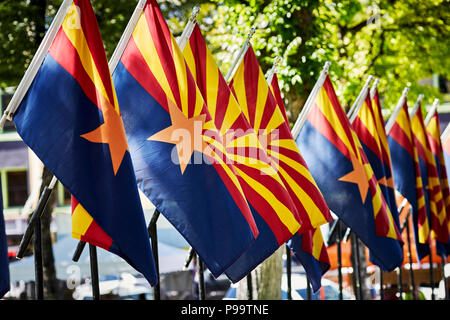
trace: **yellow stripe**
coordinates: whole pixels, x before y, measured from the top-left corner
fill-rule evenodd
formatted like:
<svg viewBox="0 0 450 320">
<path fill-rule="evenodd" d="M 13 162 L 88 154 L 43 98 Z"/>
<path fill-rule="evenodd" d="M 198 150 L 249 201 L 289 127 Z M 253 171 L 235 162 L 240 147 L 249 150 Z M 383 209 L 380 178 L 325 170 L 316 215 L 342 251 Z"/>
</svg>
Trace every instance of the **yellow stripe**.
<svg viewBox="0 0 450 320">
<path fill-rule="evenodd" d="M 408 116 L 403 107 L 400 111 L 398 116 L 397 117 L 396 122 L 400 127 L 408 138 L 408 141 L 413 141 L 411 135 L 411 129 L 410 124 L 408 120 Z"/>
<path fill-rule="evenodd" d="M 352 137 L 348 137 L 333 107 L 325 89 L 322 87 L 317 97 L 316 102 L 317 105 L 332 126 L 338 136 L 342 141 L 347 148 L 348 148 L 349 152 L 355 152 L 350 141 Z"/>
<path fill-rule="evenodd" d="M 229 100 L 228 105 L 226 108 L 226 112 L 224 117 L 220 131 L 221 135 L 223 136 L 229 131 L 231 127 L 242 113 L 239 105 L 232 93 L 230 91 L 230 96 Z M 256 133 L 251 134 L 256 137 Z"/>
<path fill-rule="evenodd" d="M 297 197 L 301 202 L 307 213 L 311 224 L 314 227 L 318 227 L 323 224 L 327 223 L 327 221 L 320 210 L 316 205 L 307 192 L 305 192 L 289 174 L 281 167 L 279 167 L 280 173 L 287 183 L 292 189 Z"/>
<path fill-rule="evenodd" d="M 316 260 L 319 260 L 321 251 L 324 243 L 323 237 L 321 232 L 320 228 L 316 228 L 318 229 L 314 230 L 313 237 L 313 250 L 312 254 Z"/>
<path fill-rule="evenodd" d="M 133 37 L 137 47 L 143 56 L 151 71 L 155 77 L 161 87 L 169 99 L 176 105 L 175 101 L 172 91 L 170 87 L 164 70 L 162 66 L 156 49 L 151 36 L 144 13 L 142 13 L 140 18 L 133 33 Z"/>
<path fill-rule="evenodd" d="M 207 82 L 206 91 L 206 98 L 208 109 L 210 112 L 212 118 L 216 120 L 217 101 L 219 81 L 219 71 L 217 66 L 213 58 L 207 49 L 206 60 L 206 84 Z"/>
<path fill-rule="evenodd" d="M 249 114 L 248 109 L 246 98 L 246 92 L 245 85 L 243 85 L 244 81 L 244 66 L 242 63 L 237 70 L 234 77 L 233 87 L 236 94 L 237 99 L 242 111 L 244 114 L 247 120 L 250 122 Z M 237 85 L 235 84 L 240 83 Z"/>
<path fill-rule="evenodd" d="M 73 212 L 72 217 L 72 236 L 75 238 L 80 239 L 82 235 L 83 236 L 84 236 L 89 227 L 93 220 L 93 219 L 89 214 L 79 203 Z"/>
<path fill-rule="evenodd" d="M 79 13 L 74 3 L 73 2 L 71 7 L 62 25 L 62 27 L 66 35 L 76 50 L 80 58 L 83 67 L 97 89 L 98 92 L 111 104 L 117 101 L 110 101 L 99 72 L 96 66 L 89 47 L 82 28 L 73 28 L 73 15 L 77 15 L 76 19 L 80 20 Z M 118 108 L 118 104 L 115 104 L 116 111 L 119 113 Z M 102 99 L 98 99 L 99 103 L 101 103 Z M 98 106 L 102 108 L 104 106 Z"/>
<path fill-rule="evenodd" d="M 186 63 L 182 54 L 173 36 L 171 34 L 171 40 L 173 56 L 173 60 L 176 73 L 177 77 L 178 85 L 180 96 L 182 110 L 184 115 L 187 117 L 189 116 L 189 103 L 188 105 L 189 100 L 189 96 L 187 76 L 187 71 Z M 199 91 L 196 85 L 196 93 L 198 99 L 199 97 Z M 194 113 L 194 116 L 199 115 Z"/>
<path fill-rule="evenodd" d="M 261 68 L 259 68 L 258 87 L 254 118 L 254 123 L 253 127 L 257 133 L 259 130 L 262 118 L 265 112 L 265 108 L 268 98 L 269 88 Z M 244 86 L 245 84 L 244 82 L 240 82 L 235 84 Z"/>
<path fill-rule="evenodd" d="M 238 174 L 259 194 L 269 203 L 280 219 L 280 220 L 293 235 L 301 226 L 295 218 L 293 214 L 284 204 L 280 202 L 274 194 L 262 184 L 248 176 L 244 172 L 237 168 L 235 168 Z"/>
<path fill-rule="evenodd" d="M 381 152 L 381 145 L 376 125 L 375 120 L 373 117 L 372 113 L 370 111 L 369 107 L 365 101 L 364 100 L 363 106 L 362 106 L 358 115 L 360 119 L 374 139 L 377 145 L 379 151 Z"/>
</svg>

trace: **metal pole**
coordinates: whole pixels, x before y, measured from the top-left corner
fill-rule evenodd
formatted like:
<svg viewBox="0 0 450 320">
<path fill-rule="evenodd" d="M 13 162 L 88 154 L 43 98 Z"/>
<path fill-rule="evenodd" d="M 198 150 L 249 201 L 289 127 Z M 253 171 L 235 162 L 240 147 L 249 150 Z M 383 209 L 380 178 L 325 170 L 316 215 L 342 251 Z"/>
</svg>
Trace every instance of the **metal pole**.
<svg viewBox="0 0 450 320">
<path fill-rule="evenodd" d="M 363 104 L 366 96 L 369 94 L 370 86 L 370 84 L 374 77 L 370 74 L 359 94 L 355 102 L 352 106 L 347 114 L 347 118 L 348 117 L 351 124 L 353 123 Z"/>
<path fill-rule="evenodd" d="M 270 86 L 273 79 L 274 74 L 276 73 L 277 69 L 278 66 L 281 61 L 281 57 L 277 56 L 276 58 L 275 56 L 274 62 L 272 67 L 268 72 L 266 76 L 266 80 L 269 85 Z"/>
<path fill-rule="evenodd" d="M 415 104 L 414 105 L 411 109 L 409 113 L 409 116 L 411 120 L 415 115 L 420 106 L 420 104 L 424 96 L 423 94 L 420 94 L 417 99 Z"/>
<path fill-rule="evenodd" d="M 441 263 L 443 275 L 444 284 L 445 300 L 449 300 L 449 292 L 448 288 L 447 279 L 445 272 L 446 257 L 443 254 L 441 257 L 442 260 Z"/>
<path fill-rule="evenodd" d="M 98 263 L 96 246 L 89 244 L 90 263 L 91 277 L 91 283 L 93 295 L 93 300 L 100 300 L 99 276 L 98 271 Z"/>
<path fill-rule="evenodd" d="M 237 56 L 233 62 L 232 66 L 230 68 L 225 77 L 225 81 L 228 82 L 232 77 L 235 70 L 236 66 L 238 66 L 245 55 L 246 52 L 250 46 L 250 41 L 256 30 L 255 28 L 251 28 L 243 45 L 240 49 Z"/>
<path fill-rule="evenodd" d="M 402 296 L 403 292 L 402 270 L 402 264 L 399 268 L 398 273 L 398 281 L 399 299 L 402 300 L 403 300 Z M 402 234 L 405 229 L 408 225 L 408 221 L 409 217 L 410 216 L 412 211 L 410 209 L 407 214 L 403 223 L 403 224 L 400 229 L 400 234 Z M 408 200 L 404 199 L 399 209 L 398 210 L 399 214 L 401 213 L 403 209 L 407 202 L 407 201 Z M 409 237 L 409 230 L 408 232 L 408 239 Z"/>
<path fill-rule="evenodd" d="M 196 18 L 200 10 L 200 7 L 196 6 L 195 6 L 192 11 L 191 15 L 181 35 L 177 41 L 177 43 L 181 51 L 183 51 L 189 39 L 196 24 L 197 23 Z"/>
<path fill-rule="evenodd" d="M 380 276 L 379 274 L 380 290 L 380 300 L 384 300 L 384 296 L 383 279 L 383 272 L 381 268 L 379 268 Z"/>
<path fill-rule="evenodd" d="M 152 217 L 148 227 L 148 231 L 151 241 L 152 250 L 154 258 L 157 276 L 157 282 L 155 286 L 154 287 L 154 300 L 161 300 L 160 289 L 160 284 L 159 261 L 158 251 L 157 228 L 157 224 L 156 224 L 159 217 L 160 213 L 156 208 L 155 210 Z"/>
<path fill-rule="evenodd" d="M 399 99 L 396 106 L 393 111 L 385 126 L 385 130 L 387 134 L 388 134 L 395 122 L 397 117 L 400 112 L 402 107 L 403 107 L 405 100 L 407 97 L 409 91 L 409 87 L 405 87 L 400 98 Z"/>
<path fill-rule="evenodd" d="M 42 256 L 41 233 L 41 220 L 39 216 L 35 221 L 34 228 L 34 253 L 35 275 L 35 291 L 37 300 L 44 300 L 43 275 L 43 263 Z"/>
<path fill-rule="evenodd" d="M 31 240 L 33 233 L 35 224 L 39 221 L 45 209 L 51 194 L 57 181 L 56 177 L 53 177 L 49 185 L 45 187 L 42 193 L 37 206 L 30 219 L 29 223 L 19 246 L 16 256 L 17 260 L 23 258 L 25 252 Z"/>
<path fill-rule="evenodd" d="M 307 284 L 307 300 L 312 300 L 312 290 L 309 278 L 307 277 L 306 276 Z"/>
<path fill-rule="evenodd" d="M 374 98 L 378 85 L 380 81 L 380 79 L 379 78 L 375 78 L 375 79 L 371 88 L 370 93 L 370 99 L 372 100 Z"/>
<path fill-rule="evenodd" d="M 408 219 L 406 222 L 407 237 L 408 249 L 408 254 L 410 269 L 410 275 L 411 285 L 412 295 L 414 300 L 418 300 L 417 299 L 415 291 L 415 284 L 414 273 L 412 263 L 411 243 L 410 236 L 410 229 Z M 412 206 L 410 209 L 410 212 L 412 212 Z M 408 215 L 411 216 L 411 214 Z"/>
<path fill-rule="evenodd" d="M 197 254 L 198 259 L 199 273 L 199 300 L 205 300 L 205 291 L 206 291 L 204 279 L 204 264 L 203 262 Z"/>
<path fill-rule="evenodd" d="M 291 251 L 288 245 L 287 244 L 285 245 L 286 251 L 286 263 L 287 283 L 287 298 L 288 300 L 292 300 L 292 296 L 291 275 L 291 261 L 292 263 L 291 255 Z"/>
<path fill-rule="evenodd" d="M 432 255 L 432 249 L 430 245 L 429 263 L 430 263 L 429 271 L 430 275 L 430 283 L 432 292 L 431 296 L 433 301 L 434 299 L 435 301 L 435 297 L 434 288 L 435 287 L 434 278 L 433 262 Z"/>
<path fill-rule="evenodd" d="M 433 102 L 433 103 L 427 114 L 427 115 L 424 121 L 424 125 L 427 126 L 430 121 L 437 111 L 437 110 L 439 103 L 439 99 L 435 99 Z"/>
<path fill-rule="evenodd" d="M 338 263 L 337 261 L 338 273 L 339 293 L 339 300 L 343 300 L 343 287 L 342 266 L 342 251 L 341 244 L 342 240 L 341 229 L 341 225 L 339 220 L 336 220 L 337 225 L 336 226 L 337 233 L 338 237 L 337 246 L 337 255 Z"/>
<path fill-rule="evenodd" d="M 357 284 L 358 288 L 359 300 L 364 300 L 363 296 L 362 287 L 361 271 L 360 262 L 359 243 L 358 239 L 354 233 L 353 234 L 353 238 L 355 242 L 355 247 L 356 255 L 355 259 L 357 270 Z"/>
<path fill-rule="evenodd" d="M 72 259 L 74 262 L 78 262 L 79 259 L 83 251 L 86 244 L 86 242 L 79 240 L 81 241 L 79 241 L 73 256 Z"/>
<path fill-rule="evenodd" d="M 247 296 L 248 300 L 253 300 L 253 292 L 252 277 L 251 272 L 246 276 L 247 286 Z"/>
</svg>

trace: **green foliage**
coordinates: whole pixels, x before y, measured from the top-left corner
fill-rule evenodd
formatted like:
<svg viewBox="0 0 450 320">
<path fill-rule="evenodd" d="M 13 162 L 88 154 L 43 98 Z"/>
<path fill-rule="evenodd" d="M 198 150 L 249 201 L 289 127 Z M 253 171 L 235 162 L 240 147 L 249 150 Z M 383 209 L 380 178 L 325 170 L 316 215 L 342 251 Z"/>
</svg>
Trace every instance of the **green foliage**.
<svg viewBox="0 0 450 320">
<path fill-rule="evenodd" d="M 424 81 L 436 73 L 450 78 L 450 26 L 450 7 L 446 0 L 340 0 L 221 0 L 203 1 L 172 0 L 159 2 L 170 28 L 176 37 L 180 35 L 194 5 L 199 5 L 201 9 L 198 20 L 208 43 L 222 71 L 226 73 L 251 27 L 256 27 L 256 32 L 252 39 L 252 44 L 264 71 L 268 70 L 277 56 L 283 57 L 278 73 L 291 121 L 296 119 L 326 60 L 332 62 L 330 73 L 342 105 L 347 108 L 352 104 L 369 73 L 381 79 L 379 87 L 385 109 L 392 109 L 405 86 L 411 86 L 409 101 L 414 100 L 420 92 L 425 94 L 425 103 L 431 103 L 434 98 L 442 98 L 437 89 L 431 86 L 431 81 Z M 48 26 L 62 0 L 2 0 L 0 4 L 0 87 L 17 85 L 36 50 L 43 33 L 42 25 Z M 138 1 L 122 0 L 92 0 L 108 57 L 110 57 Z M 45 14 L 42 14 L 42 3 L 46 3 Z"/>
</svg>

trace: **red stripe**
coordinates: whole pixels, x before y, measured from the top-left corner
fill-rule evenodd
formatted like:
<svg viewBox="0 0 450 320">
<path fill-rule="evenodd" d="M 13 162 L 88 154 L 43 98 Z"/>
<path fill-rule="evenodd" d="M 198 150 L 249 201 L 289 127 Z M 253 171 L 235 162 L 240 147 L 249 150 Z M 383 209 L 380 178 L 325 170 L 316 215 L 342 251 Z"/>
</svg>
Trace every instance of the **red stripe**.
<svg viewBox="0 0 450 320">
<path fill-rule="evenodd" d="M 125 50 L 121 58 L 121 61 L 127 70 L 144 89 L 169 113 L 167 98 L 166 94 L 153 74 L 141 53 L 137 47 L 133 37 L 131 37 Z"/>
<path fill-rule="evenodd" d="M 285 106 L 283 100 L 281 96 L 281 91 L 278 84 L 277 74 L 275 73 L 273 76 L 271 84 L 273 91 L 274 96 L 281 112 L 282 112 L 284 118 L 287 124 L 289 124 L 289 121 L 286 113 Z"/>
<path fill-rule="evenodd" d="M 252 47 L 250 46 L 245 54 L 243 63 L 244 65 L 244 81 L 246 89 L 247 104 L 250 125 L 254 128 L 255 126 L 255 121 L 256 107 L 258 92 L 258 84 L 260 69 L 255 55 Z"/>
<path fill-rule="evenodd" d="M 344 143 L 337 134 L 333 127 L 317 105 L 315 105 L 310 112 L 307 119 L 327 140 L 331 143 L 345 156 L 350 160 L 350 153 L 348 149 Z"/>
<path fill-rule="evenodd" d="M 376 155 L 381 162 L 383 161 L 380 149 L 379 148 L 375 138 L 369 131 L 367 128 L 358 116 L 355 120 L 353 124 L 353 129 L 354 127 L 355 132 L 360 140 L 362 142 Z"/>
<path fill-rule="evenodd" d="M 80 7 L 81 15 L 81 26 L 89 48 L 90 52 L 101 78 L 110 102 L 113 104 L 114 100 L 113 90 L 109 67 L 107 63 L 107 59 L 101 36 L 97 22 L 97 20 L 89 0 L 74 0 L 74 4 Z"/>
<path fill-rule="evenodd" d="M 101 98 L 97 97 L 102 94 L 98 92 L 97 89 L 89 76 L 83 66 L 79 55 L 75 48 L 70 41 L 62 28 L 58 32 L 49 50 L 49 53 L 55 61 L 59 64 L 71 75 L 73 76 L 88 98 L 101 110 L 101 106 L 98 102 Z"/>
<path fill-rule="evenodd" d="M 106 250 L 109 250 L 113 242 L 112 238 L 108 236 L 98 224 L 93 220 L 83 236 L 79 237 L 81 241 L 87 242 L 96 246 L 102 248 Z"/>
<path fill-rule="evenodd" d="M 153 41 L 158 55 L 155 59 L 159 59 L 163 68 L 171 90 L 172 90 L 176 105 L 181 109 L 181 100 L 177 77 L 176 69 L 174 64 L 171 39 L 171 34 L 156 2 L 152 0 L 149 0 L 144 10 L 146 21 L 152 38 L 147 41 Z"/>
<path fill-rule="evenodd" d="M 341 106 L 337 97 L 333 86 L 328 74 L 326 78 L 323 86 L 327 93 L 327 95 L 343 128 L 347 136 L 354 151 L 357 149 L 354 143 L 353 138 L 351 131 L 351 126 L 347 116 Z"/>
<path fill-rule="evenodd" d="M 410 156 L 414 159 L 414 153 L 413 149 L 412 140 L 411 142 L 406 134 L 397 122 L 395 122 L 392 128 L 389 133 L 389 136 L 398 143 L 401 147 L 407 151 Z"/>
</svg>

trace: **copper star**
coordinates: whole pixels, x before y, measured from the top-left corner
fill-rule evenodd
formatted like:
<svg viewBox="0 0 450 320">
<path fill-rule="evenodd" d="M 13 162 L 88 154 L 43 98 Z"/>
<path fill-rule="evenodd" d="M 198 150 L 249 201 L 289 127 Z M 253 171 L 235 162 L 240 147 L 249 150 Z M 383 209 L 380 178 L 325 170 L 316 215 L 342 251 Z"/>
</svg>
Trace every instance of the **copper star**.
<svg viewBox="0 0 450 320">
<path fill-rule="evenodd" d="M 174 144 L 176 145 L 178 157 L 181 173 L 183 174 L 191 158 L 194 151 L 198 151 L 204 153 L 207 146 L 202 137 L 203 126 L 207 115 L 203 114 L 191 118 L 187 118 L 179 108 L 169 99 L 168 100 L 169 113 L 172 125 L 156 133 L 147 139 L 148 140 L 164 142 Z"/>
<path fill-rule="evenodd" d="M 351 162 L 354 170 L 338 179 L 339 181 L 343 181 L 357 184 L 363 203 L 364 203 L 366 198 L 369 187 L 369 183 L 364 166 L 355 155 L 351 152 Z"/>
<path fill-rule="evenodd" d="M 91 142 L 98 143 L 104 143 L 108 144 L 112 161 L 114 175 L 116 175 L 124 157 L 126 151 L 128 151 L 128 146 L 124 129 L 121 117 L 110 103 L 104 100 L 102 104 L 102 108 L 104 123 L 94 130 L 80 136 Z"/>
</svg>

